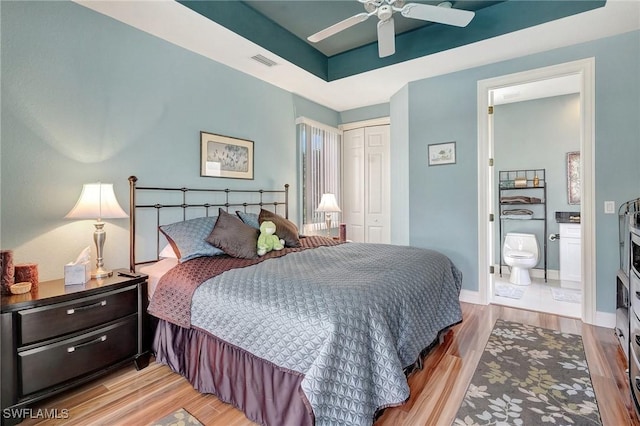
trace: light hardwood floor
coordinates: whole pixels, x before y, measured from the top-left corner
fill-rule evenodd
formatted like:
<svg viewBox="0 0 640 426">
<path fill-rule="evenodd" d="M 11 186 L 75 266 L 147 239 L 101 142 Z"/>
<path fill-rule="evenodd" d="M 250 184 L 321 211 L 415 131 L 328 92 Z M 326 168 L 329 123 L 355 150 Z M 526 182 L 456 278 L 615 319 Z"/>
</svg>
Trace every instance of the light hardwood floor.
<svg viewBox="0 0 640 426">
<path fill-rule="evenodd" d="M 424 368 L 410 376 L 411 398 L 406 404 L 386 410 L 374 426 L 421 425 L 450 425 L 455 415 L 481 355 L 494 323 L 499 318 L 582 335 L 593 384 L 604 425 L 640 425 L 631 402 L 625 370 L 625 357 L 611 329 L 584 325 L 579 320 L 495 305 L 484 306 L 462 303 L 464 321 L 455 327 L 446 337 L 444 343 L 432 351 L 425 359 Z M 22 425 L 146 425 L 182 407 L 186 409 L 207 426 L 235 426 L 254 425 L 240 411 L 210 395 L 203 395 L 194 390 L 187 381 L 164 366 L 152 362 L 146 369 L 137 372 L 132 366 L 123 368 L 99 380 L 41 403 L 34 408 L 69 409 L 69 419 L 40 421 L 28 419 Z"/>
</svg>

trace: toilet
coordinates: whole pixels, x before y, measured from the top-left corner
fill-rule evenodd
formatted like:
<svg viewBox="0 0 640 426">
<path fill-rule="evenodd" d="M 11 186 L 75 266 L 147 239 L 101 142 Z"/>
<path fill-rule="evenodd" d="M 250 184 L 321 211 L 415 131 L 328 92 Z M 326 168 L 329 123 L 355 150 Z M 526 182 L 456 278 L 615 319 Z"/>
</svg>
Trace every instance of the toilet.
<svg viewBox="0 0 640 426">
<path fill-rule="evenodd" d="M 511 267 L 511 272 L 509 281 L 513 284 L 520 285 L 529 285 L 531 282 L 529 270 L 538 264 L 539 258 L 539 252 L 538 243 L 535 235 L 531 234 L 515 233 L 507 233 L 504 243 L 503 250 L 503 258 L 506 264 Z"/>
</svg>

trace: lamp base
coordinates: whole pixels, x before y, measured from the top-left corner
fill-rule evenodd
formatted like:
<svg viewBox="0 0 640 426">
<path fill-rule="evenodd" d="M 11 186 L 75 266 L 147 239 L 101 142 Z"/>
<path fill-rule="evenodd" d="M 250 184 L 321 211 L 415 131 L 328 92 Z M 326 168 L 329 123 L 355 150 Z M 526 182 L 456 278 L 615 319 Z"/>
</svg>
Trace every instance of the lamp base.
<svg viewBox="0 0 640 426">
<path fill-rule="evenodd" d="M 325 222 L 327 237 L 330 238 L 331 238 L 331 222 L 332 222 L 330 213 L 326 213 L 325 218 Z"/>
<path fill-rule="evenodd" d="M 100 279 L 109 277 L 113 275 L 113 271 L 105 269 L 101 267 L 91 272 L 91 278 L 94 279 Z"/>
<path fill-rule="evenodd" d="M 106 237 L 106 233 L 103 228 L 105 223 L 99 219 L 94 225 L 96 229 L 93 236 L 96 247 L 97 258 L 96 265 L 96 269 L 91 272 L 91 277 L 95 279 L 100 279 L 109 277 L 113 275 L 112 271 L 104 268 L 103 255 L 103 250 L 104 244 Z"/>
</svg>

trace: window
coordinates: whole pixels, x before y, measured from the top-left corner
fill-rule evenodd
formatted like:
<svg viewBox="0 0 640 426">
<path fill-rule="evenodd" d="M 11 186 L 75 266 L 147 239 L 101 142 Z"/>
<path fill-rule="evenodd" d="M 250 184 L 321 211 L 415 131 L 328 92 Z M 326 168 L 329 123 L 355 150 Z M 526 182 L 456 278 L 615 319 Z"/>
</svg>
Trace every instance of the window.
<svg viewBox="0 0 640 426">
<path fill-rule="evenodd" d="M 325 215 L 315 211 L 324 193 L 334 193 L 339 204 L 341 204 L 341 175 L 340 171 L 341 159 L 341 135 L 340 130 L 302 118 L 297 120 L 298 126 L 298 140 L 301 156 L 302 220 L 304 232 L 311 234 L 315 231 L 325 228 Z M 332 222 L 337 225 L 339 213 L 333 213 Z"/>
</svg>

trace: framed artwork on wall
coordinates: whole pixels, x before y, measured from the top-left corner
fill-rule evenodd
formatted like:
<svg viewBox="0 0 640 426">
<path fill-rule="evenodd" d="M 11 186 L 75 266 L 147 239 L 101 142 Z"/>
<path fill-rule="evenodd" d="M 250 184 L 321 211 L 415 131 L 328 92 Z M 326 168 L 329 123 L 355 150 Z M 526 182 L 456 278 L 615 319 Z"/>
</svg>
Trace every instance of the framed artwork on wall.
<svg viewBox="0 0 640 426">
<path fill-rule="evenodd" d="M 456 164 L 456 142 L 448 142 L 446 143 L 432 144 L 428 145 L 428 165 L 430 166 L 437 165 Z"/>
<path fill-rule="evenodd" d="M 254 141 L 209 133 L 201 131 L 201 176 L 243 179 L 254 179 Z"/>
<path fill-rule="evenodd" d="M 581 190 L 580 183 L 580 152 L 567 152 L 567 177 L 568 199 L 568 204 L 573 205 L 582 203 L 580 195 Z"/>
</svg>

